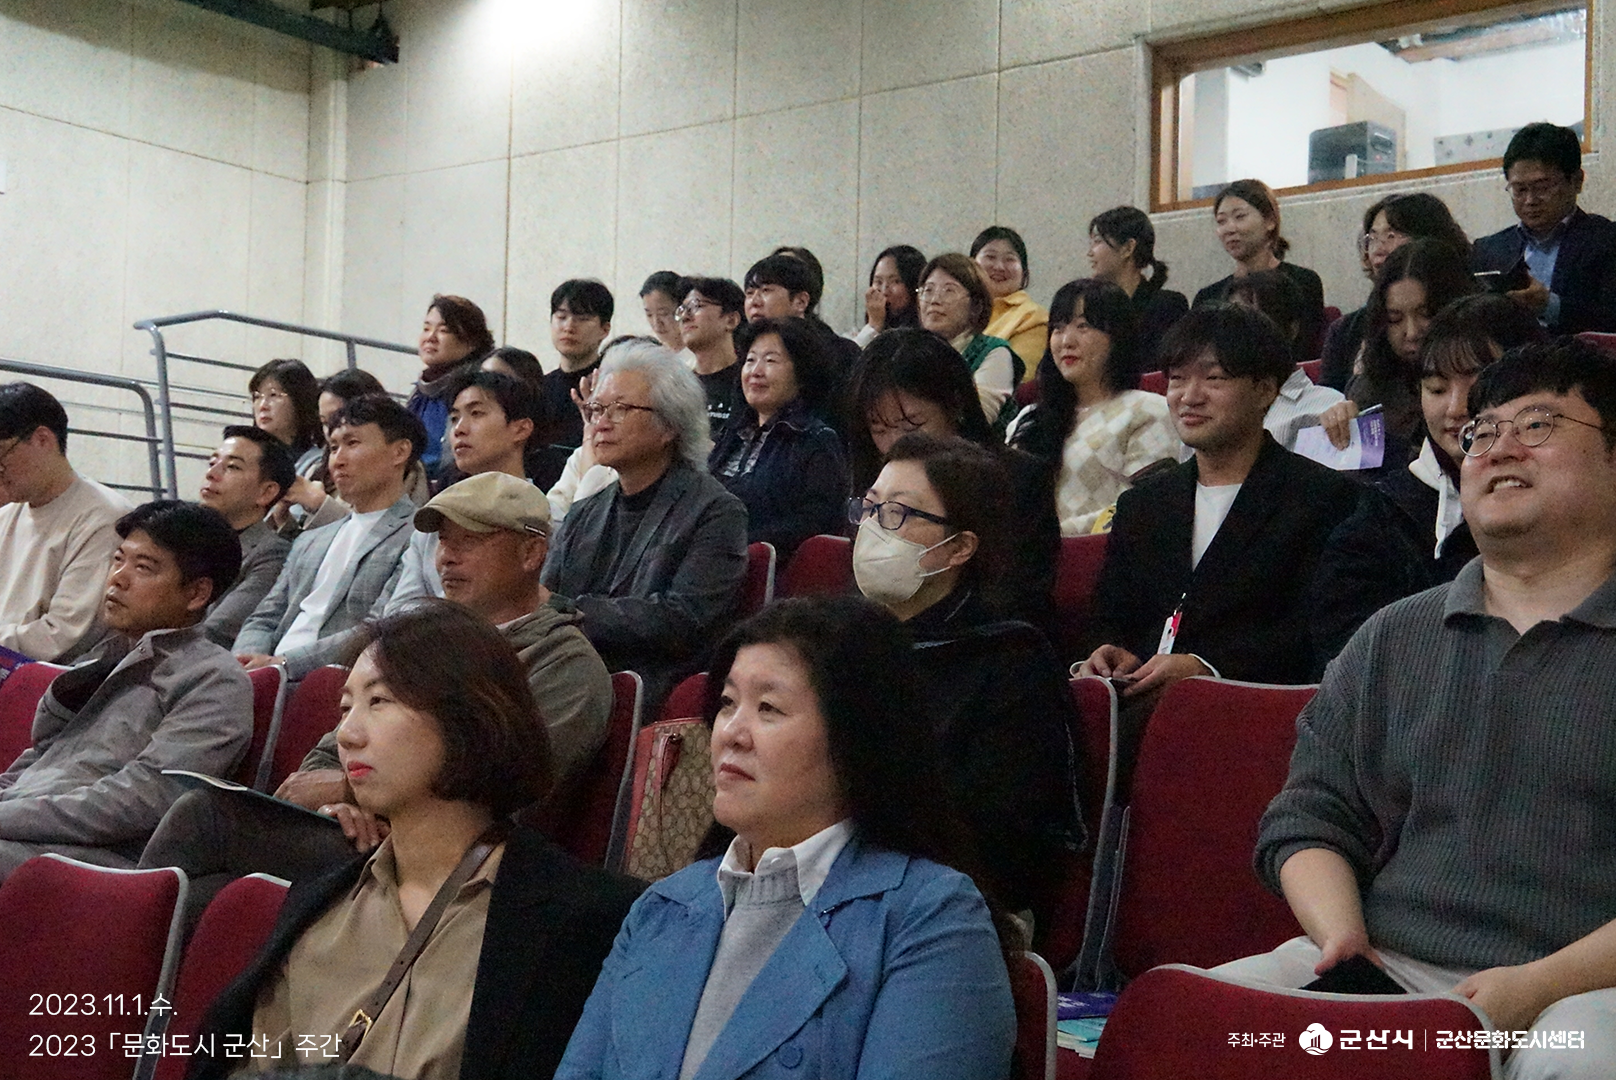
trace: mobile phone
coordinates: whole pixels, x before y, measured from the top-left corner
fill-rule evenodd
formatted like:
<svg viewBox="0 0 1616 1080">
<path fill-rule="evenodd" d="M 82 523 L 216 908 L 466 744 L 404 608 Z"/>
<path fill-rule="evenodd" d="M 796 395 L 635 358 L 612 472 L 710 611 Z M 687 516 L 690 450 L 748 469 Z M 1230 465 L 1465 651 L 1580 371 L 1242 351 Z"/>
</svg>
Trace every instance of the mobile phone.
<svg viewBox="0 0 1616 1080">
<path fill-rule="evenodd" d="M 1301 988 L 1309 991 L 1329 993 L 1383 995 L 1400 995 L 1408 992 L 1365 956 L 1355 955 L 1326 970 L 1323 975 Z"/>
<path fill-rule="evenodd" d="M 1531 274 L 1525 262 L 1522 258 L 1506 271 L 1478 271 L 1473 275 L 1476 280 L 1485 290 L 1500 293 L 1519 291 L 1530 286 Z"/>
</svg>

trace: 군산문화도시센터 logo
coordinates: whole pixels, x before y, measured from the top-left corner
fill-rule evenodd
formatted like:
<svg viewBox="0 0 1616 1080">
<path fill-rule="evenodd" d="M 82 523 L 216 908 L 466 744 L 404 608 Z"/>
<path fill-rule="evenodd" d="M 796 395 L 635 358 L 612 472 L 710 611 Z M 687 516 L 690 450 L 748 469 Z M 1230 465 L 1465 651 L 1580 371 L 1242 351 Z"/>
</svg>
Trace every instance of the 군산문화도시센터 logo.
<svg viewBox="0 0 1616 1080">
<path fill-rule="evenodd" d="M 1324 1054 L 1330 1050 L 1334 1042 L 1331 1032 L 1320 1023 L 1315 1022 L 1303 1031 L 1298 1038 L 1299 1044 L 1306 1053 L 1316 1056 Z"/>
</svg>

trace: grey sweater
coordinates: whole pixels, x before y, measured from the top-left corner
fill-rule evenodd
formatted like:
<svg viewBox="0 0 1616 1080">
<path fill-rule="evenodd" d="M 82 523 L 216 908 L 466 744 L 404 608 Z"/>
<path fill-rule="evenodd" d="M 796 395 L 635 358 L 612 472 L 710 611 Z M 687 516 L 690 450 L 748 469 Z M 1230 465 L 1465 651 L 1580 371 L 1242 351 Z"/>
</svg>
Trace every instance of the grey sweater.
<svg viewBox="0 0 1616 1080">
<path fill-rule="evenodd" d="M 1480 559 L 1468 564 L 1454 582 L 1392 604 L 1371 618 L 1327 670 L 1320 692 L 1298 718 L 1298 738 L 1288 781 L 1262 819 L 1255 867 L 1267 886 L 1278 891 L 1278 869 L 1292 854 L 1307 848 L 1330 848 L 1345 857 L 1358 876 L 1370 942 L 1436 964 L 1470 969 L 1524 963 L 1561 948 L 1616 918 L 1616 575 L 1568 615 L 1519 635 L 1506 621 L 1485 614 Z"/>
</svg>

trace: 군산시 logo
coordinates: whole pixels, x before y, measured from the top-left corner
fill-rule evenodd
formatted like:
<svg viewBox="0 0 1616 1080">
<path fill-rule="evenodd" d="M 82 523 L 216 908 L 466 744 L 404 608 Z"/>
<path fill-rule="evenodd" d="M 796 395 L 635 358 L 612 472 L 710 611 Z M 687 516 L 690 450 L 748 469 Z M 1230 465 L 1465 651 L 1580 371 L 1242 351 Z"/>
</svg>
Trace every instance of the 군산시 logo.
<svg viewBox="0 0 1616 1080">
<path fill-rule="evenodd" d="M 1322 1055 L 1332 1048 L 1334 1040 L 1331 1032 L 1320 1023 L 1315 1022 L 1302 1032 L 1299 1037 L 1299 1043 L 1306 1053 L 1316 1056 Z"/>
</svg>

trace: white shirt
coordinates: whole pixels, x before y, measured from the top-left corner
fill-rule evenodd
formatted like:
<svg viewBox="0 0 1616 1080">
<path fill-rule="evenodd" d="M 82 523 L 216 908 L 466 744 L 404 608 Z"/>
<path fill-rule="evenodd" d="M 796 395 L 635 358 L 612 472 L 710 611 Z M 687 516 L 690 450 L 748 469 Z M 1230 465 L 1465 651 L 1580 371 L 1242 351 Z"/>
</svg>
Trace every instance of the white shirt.
<svg viewBox="0 0 1616 1080">
<path fill-rule="evenodd" d="M 1221 527 L 1241 488 L 1241 484 L 1210 486 L 1197 484 L 1192 547 L 1192 567 L 1196 567 Z"/>
<path fill-rule="evenodd" d="M 1435 527 L 1434 557 L 1440 558 L 1445 541 L 1463 521 L 1462 507 L 1458 490 L 1448 475 L 1437 462 L 1431 442 L 1427 437 L 1417 459 L 1409 465 L 1409 471 L 1426 485 L 1437 491 L 1439 498 Z"/>
<path fill-rule="evenodd" d="M 1281 386 L 1277 397 L 1265 415 L 1264 426 L 1284 448 L 1293 450 L 1297 432 L 1303 428 L 1318 425 L 1319 415 L 1344 399 L 1344 395 L 1332 388 L 1314 384 L 1299 366 L 1291 374 Z"/>
<path fill-rule="evenodd" d="M 727 916 L 732 907 L 738 881 L 757 876 L 767 876 L 791 865 L 795 866 L 799 890 L 805 908 L 810 907 L 813 899 L 825 881 L 834 863 L 854 831 L 852 819 L 845 819 L 788 848 L 767 848 L 759 858 L 754 872 L 744 870 L 748 850 L 745 841 L 738 835 L 732 842 L 718 868 L 717 877 Z"/>
<path fill-rule="evenodd" d="M 322 561 L 313 587 L 301 603 L 299 613 L 275 649 L 275 655 L 282 656 L 294 649 L 310 647 L 315 644 L 335 596 L 336 589 L 362 541 L 389 508 L 361 514 L 352 514 L 345 520 Z"/>
</svg>

